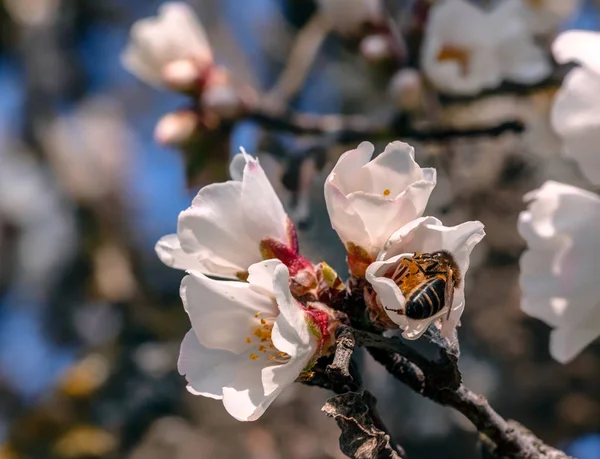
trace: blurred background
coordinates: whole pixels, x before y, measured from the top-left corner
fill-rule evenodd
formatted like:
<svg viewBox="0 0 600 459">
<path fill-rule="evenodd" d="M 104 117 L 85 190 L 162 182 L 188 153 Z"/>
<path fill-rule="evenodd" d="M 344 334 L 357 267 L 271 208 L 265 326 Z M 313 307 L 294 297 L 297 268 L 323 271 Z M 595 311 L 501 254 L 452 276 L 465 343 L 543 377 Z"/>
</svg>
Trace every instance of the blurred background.
<svg viewBox="0 0 600 459">
<path fill-rule="evenodd" d="M 297 384 L 285 392 L 258 422 L 240 423 L 229 417 L 219 402 L 189 395 L 176 369 L 179 344 L 189 325 L 177 292 L 182 273 L 163 266 L 153 251 L 159 237 L 175 231 L 178 213 L 188 206 L 199 185 L 227 179 L 227 160 L 241 146 L 258 155 L 300 229 L 301 249 L 314 262 L 324 259 L 345 276 L 344 249 L 329 225 L 321 184 L 338 156 L 364 139 L 359 136 L 333 137 L 303 134 L 256 120 L 239 120 L 212 136 L 190 155 L 156 143 L 153 130 L 161 116 L 190 104 L 186 97 L 147 86 L 123 69 L 119 57 L 126 45 L 133 22 L 155 14 L 162 1 L 147 0 L 1 0 L 0 9 L 0 425 L 0 458 L 191 458 L 318 459 L 339 458 L 337 425 L 319 410 L 329 393 Z M 474 255 L 460 337 L 463 351 L 461 365 L 467 385 L 486 396 L 503 416 L 516 419 L 546 441 L 582 459 L 600 459 L 600 344 L 591 345 L 574 362 L 563 366 L 549 359 L 547 326 L 524 315 L 519 308 L 518 261 L 525 244 L 515 231 L 523 195 L 549 178 L 586 187 L 578 168 L 563 158 L 548 119 L 552 95 L 560 85 L 561 69 L 539 82 L 506 85 L 477 96 L 447 95 L 427 87 L 416 109 L 407 99 L 399 69 L 419 68 L 419 51 L 430 2 L 418 0 L 387 1 L 382 25 L 350 35 L 340 27 L 324 30 L 313 20 L 323 6 L 310 0 L 189 0 L 204 26 L 217 61 L 262 95 L 278 95 L 274 103 L 310 115 L 356 115 L 387 127 L 370 136 L 378 151 L 397 138 L 415 144 L 418 163 L 437 167 L 439 178 L 426 213 L 440 217 L 447 226 L 477 218 L 485 223 L 487 236 Z M 378 398 L 382 416 L 412 458 L 476 459 L 476 433 L 462 416 L 418 396 L 395 381 L 365 355 L 359 355 L 367 386 Z M 557 24 L 558 30 L 573 28 L 600 30 L 600 2 L 585 0 Z M 282 91 L 282 73 L 298 62 L 292 51 L 300 43 L 308 64 L 297 85 Z M 539 40 L 547 55 L 550 41 Z M 502 2 L 479 1 L 484 8 Z M 380 37 L 396 37 L 392 45 Z"/>
</svg>

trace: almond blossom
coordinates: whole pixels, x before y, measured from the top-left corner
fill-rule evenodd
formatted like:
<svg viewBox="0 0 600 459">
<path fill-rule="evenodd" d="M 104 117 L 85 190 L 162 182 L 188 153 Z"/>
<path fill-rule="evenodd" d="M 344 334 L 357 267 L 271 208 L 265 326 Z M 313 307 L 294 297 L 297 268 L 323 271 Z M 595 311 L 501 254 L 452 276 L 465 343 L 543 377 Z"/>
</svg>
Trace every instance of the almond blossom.
<svg viewBox="0 0 600 459">
<path fill-rule="evenodd" d="M 179 214 L 177 233 L 165 236 L 157 242 L 156 251 L 160 259 L 169 266 L 179 269 L 196 271 L 225 278 L 242 279 L 246 277 L 249 266 L 264 259 L 279 258 L 291 269 L 293 275 L 304 269 L 309 269 L 313 266 L 298 254 L 298 244 L 295 229 L 258 161 L 244 152 L 235 156 L 230 164 L 230 173 L 234 180 L 207 185 L 200 190 L 189 208 Z"/>
<path fill-rule="evenodd" d="M 330 334 L 323 322 L 310 310 L 302 306 L 292 295 L 289 288 L 289 273 L 287 268 L 277 260 L 268 260 L 249 266 L 248 283 L 213 280 L 197 272 L 192 272 L 184 278 L 181 288 L 181 296 L 193 327 L 184 338 L 178 364 L 179 372 L 187 378 L 189 391 L 194 394 L 221 400 L 227 411 L 235 418 L 242 421 L 252 421 L 258 419 L 278 395 L 304 371 L 308 370 L 318 355 L 320 347 Z"/>
<path fill-rule="evenodd" d="M 581 65 L 569 72 L 555 98 L 551 113 L 551 121 L 554 129 L 563 141 L 566 155 L 574 159 L 579 165 L 584 176 L 595 185 L 600 185 L 600 55 L 598 51 L 600 47 L 600 33 L 575 30 L 562 33 L 557 37 L 552 48 L 555 59 L 560 63 L 576 62 Z"/>
<path fill-rule="evenodd" d="M 546 34 L 555 32 L 561 23 L 573 15 L 581 4 L 581 0 L 515 0 L 522 5 L 524 18 L 529 29 L 535 34 Z"/>
<path fill-rule="evenodd" d="M 425 75 L 438 89 L 452 94 L 471 95 L 500 85 L 504 79 L 526 84 L 534 83 L 548 76 L 551 70 L 549 63 L 542 50 L 536 46 L 523 18 L 520 9 L 510 2 L 502 2 L 491 11 L 487 11 L 465 0 L 439 1 L 432 6 L 426 27 L 422 53 L 422 62 Z"/>
<path fill-rule="evenodd" d="M 161 86 L 167 82 L 171 82 L 178 86 L 192 83 L 200 77 L 201 73 L 213 63 L 213 55 L 203 27 L 193 10 L 188 4 L 181 2 L 168 2 L 159 7 L 158 16 L 137 21 L 132 27 L 130 35 L 130 42 L 121 57 L 123 65 L 133 74 L 143 81 L 154 86 Z"/>
<path fill-rule="evenodd" d="M 445 227 L 441 221 L 433 217 L 422 217 L 407 224 L 394 233 L 389 239 L 376 261 L 366 269 L 366 278 L 376 294 L 375 308 L 382 309 L 387 313 L 388 318 L 402 329 L 405 338 L 413 340 L 419 338 L 426 330 L 430 324 L 440 319 L 442 336 L 451 337 L 459 321 L 465 306 L 465 279 L 469 266 L 470 255 L 474 247 L 481 241 L 485 234 L 482 222 L 471 221 L 452 227 Z M 459 282 L 455 285 L 452 305 L 446 305 L 434 315 L 425 319 L 415 320 L 397 312 L 405 307 L 407 299 L 400 288 L 390 276 L 404 259 L 410 259 L 417 253 L 433 254 L 440 251 L 449 252 L 458 267 Z"/>
<path fill-rule="evenodd" d="M 600 241 L 598 237 L 598 227 L 600 223 L 600 196 L 572 186 L 548 180 L 540 189 L 531 192 L 523 198 L 528 202 L 528 209 L 520 214 L 518 226 L 519 232 L 529 245 L 520 262 L 522 297 L 521 306 L 524 312 L 549 324 L 553 329 L 550 339 L 550 354 L 559 362 L 566 363 L 573 359 L 590 343 L 600 335 L 600 288 L 596 277 L 600 267 Z"/>
<path fill-rule="evenodd" d="M 348 151 L 341 156 L 326 181 L 324 190 L 326 203 L 332 225 L 348 251 L 348 261 L 352 273 L 357 276 L 364 276 L 364 270 L 374 260 L 392 233 L 405 224 L 421 216 L 436 182 L 436 170 L 431 168 L 422 168 L 414 161 L 414 148 L 405 143 L 397 141 L 388 144 L 384 152 L 371 161 L 375 146 L 368 142 L 361 143 L 356 149 Z"/>
</svg>

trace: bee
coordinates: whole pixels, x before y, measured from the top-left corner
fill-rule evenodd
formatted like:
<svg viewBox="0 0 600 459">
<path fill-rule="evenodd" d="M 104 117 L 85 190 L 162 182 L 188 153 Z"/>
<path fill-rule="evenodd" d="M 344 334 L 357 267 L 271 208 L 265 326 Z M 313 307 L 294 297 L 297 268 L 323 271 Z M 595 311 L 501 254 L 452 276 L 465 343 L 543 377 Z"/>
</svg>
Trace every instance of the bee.
<svg viewBox="0 0 600 459">
<path fill-rule="evenodd" d="M 454 296 L 454 289 L 460 285 L 460 271 L 452 255 L 445 250 L 432 253 L 415 253 L 411 259 L 403 259 L 389 276 L 398 286 L 407 299 L 403 309 L 386 309 L 416 320 L 426 319 L 435 315 L 448 305 L 448 317 L 449 317 Z"/>
</svg>

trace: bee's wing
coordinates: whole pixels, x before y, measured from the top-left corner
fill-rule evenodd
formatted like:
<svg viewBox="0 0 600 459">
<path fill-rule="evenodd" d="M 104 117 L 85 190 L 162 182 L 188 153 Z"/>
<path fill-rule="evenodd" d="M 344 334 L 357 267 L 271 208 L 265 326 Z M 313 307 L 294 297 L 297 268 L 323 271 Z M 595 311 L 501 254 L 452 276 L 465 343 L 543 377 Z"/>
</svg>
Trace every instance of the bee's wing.
<svg viewBox="0 0 600 459">
<path fill-rule="evenodd" d="M 454 296 L 454 288 L 453 273 L 452 269 L 448 269 L 448 272 L 446 280 L 444 296 L 444 305 L 448 307 L 447 318 L 448 320 L 452 309 L 452 305 Z"/>
</svg>

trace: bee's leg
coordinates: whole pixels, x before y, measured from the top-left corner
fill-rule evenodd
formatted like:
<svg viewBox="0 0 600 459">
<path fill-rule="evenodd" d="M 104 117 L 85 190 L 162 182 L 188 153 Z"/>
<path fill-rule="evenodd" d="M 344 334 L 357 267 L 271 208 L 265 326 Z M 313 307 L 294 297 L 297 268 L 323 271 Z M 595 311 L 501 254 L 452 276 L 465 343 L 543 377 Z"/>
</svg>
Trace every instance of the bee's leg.
<svg viewBox="0 0 600 459">
<path fill-rule="evenodd" d="M 448 277 L 446 281 L 444 296 L 444 302 L 448 309 L 446 317 L 446 320 L 449 320 L 452 309 L 454 294 L 454 290 L 453 273 L 452 269 L 448 269 Z"/>
<path fill-rule="evenodd" d="M 405 315 L 405 307 L 404 307 L 397 309 L 392 309 L 385 307 L 384 308 L 386 311 L 395 312 L 400 315 Z"/>
</svg>

